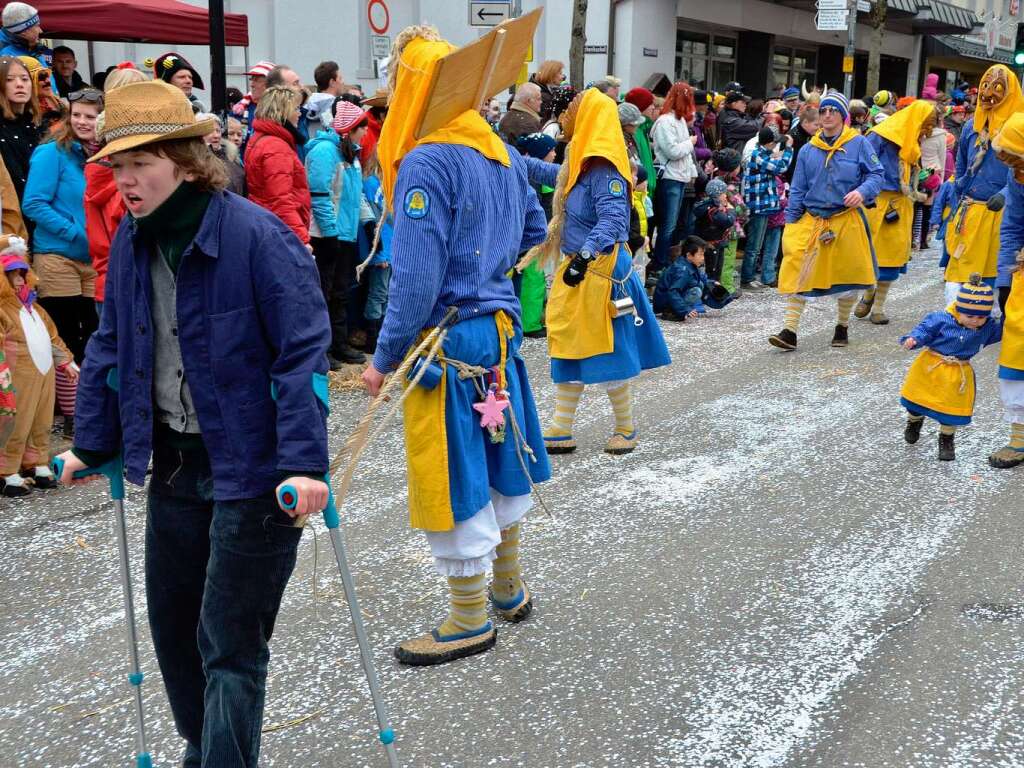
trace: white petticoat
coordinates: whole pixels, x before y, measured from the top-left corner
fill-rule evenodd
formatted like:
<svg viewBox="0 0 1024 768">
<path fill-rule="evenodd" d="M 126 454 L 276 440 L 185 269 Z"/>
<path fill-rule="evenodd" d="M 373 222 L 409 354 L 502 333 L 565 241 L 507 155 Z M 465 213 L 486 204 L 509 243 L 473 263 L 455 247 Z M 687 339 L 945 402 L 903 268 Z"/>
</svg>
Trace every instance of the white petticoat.
<svg viewBox="0 0 1024 768">
<path fill-rule="evenodd" d="M 491 501 L 471 518 L 457 523 L 451 531 L 425 532 L 435 560 L 435 569 L 443 576 L 466 577 L 486 573 L 496 556 L 495 548 L 501 541 L 501 530 L 519 522 L 532 507 L 532 499 L 529 494 L 518 496 L 505 496 L 491 489 Z"/>
<path fill-rule="evenodd" d="M 1004 411 L 1004 422 L 1020 424 L 1024 422 L 1024 380 L 1015 380 L 999 379 L 1000 395 Z"/>
</svg>

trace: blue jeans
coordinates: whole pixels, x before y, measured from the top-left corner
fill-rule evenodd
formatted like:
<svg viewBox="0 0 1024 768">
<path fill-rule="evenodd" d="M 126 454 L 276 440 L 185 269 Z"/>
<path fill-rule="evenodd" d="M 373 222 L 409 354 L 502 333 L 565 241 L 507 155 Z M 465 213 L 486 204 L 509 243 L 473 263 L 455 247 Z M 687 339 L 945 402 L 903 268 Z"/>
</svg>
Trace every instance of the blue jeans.
<svg viewBox="0 0 1024 768">
<path fill-rule="evenodd" d="M 285 587 L 295 565 L 297 546 L 302 532 L 278 507 L 273 496 L 226 502 L 212 501 L 212 472 L 204 448 L 180 451 L 167 445 L 167 427 L 157 426 L 154 438 L 153 475 L 148 494 L 145 571 L 149 621 L 155 651 L 178 732 L 187 741 L 184 768 L 257 768 L 269 656 L 268 646 Z"/>
<path fill-rule="evenodd" d="M 782 229 L 767 227 L 769 214 L 752 214 L 746 227 L 746 244 L 741 272 L 741 283 L 748 283 L 754 280 L 756 276 L 758 256 L 762 257 L 762 282 L 768 284 L 776 281 L 776 256 Z"/>
<path fill-rule="evenodd" d="M 663 269 L 669 264 L 669 250 L 678 240 L 675 235 L 681 221 L 685 227 L 689 213 L 682 212 L 686 183 L 666 178 L 658 179 L 655 195 L 655 209 L 658 221 L 658 228 L 652 260 L 657 271 Z"/>
<path fill-rule="evenodd" d="M 388 293 L 391 275 L 390 265 L 377 265 L 371 264 L 366 267 L 367 283 L 367 294 L 364 314 L 365 320 L 376 321 L 382 319 L 387 305 Z"/>
</svg>

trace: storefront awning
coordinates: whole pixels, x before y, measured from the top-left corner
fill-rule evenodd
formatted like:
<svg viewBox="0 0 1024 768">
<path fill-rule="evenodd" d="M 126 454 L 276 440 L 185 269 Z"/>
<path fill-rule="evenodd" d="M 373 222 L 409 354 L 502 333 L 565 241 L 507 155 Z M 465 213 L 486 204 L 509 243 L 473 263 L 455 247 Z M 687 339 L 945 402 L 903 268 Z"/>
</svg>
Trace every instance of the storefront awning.
<svg viewBox="0 0 1024 768">
<path fill-rule="evenodd" d="M 951 35 L 938 35 L 928 42 L 926 54 L 932 56 L 968 57 L 994 63 L 1000 63 L 1013 66 L 1012 52 L 1005 49 L 995 48 L 992 54 L 988 54 L 984 45 Z"/>
<path fill-rule="evenodd" d="M 917 14 L 910 19 L 911 29 L 918 34 L 951 34 L 968 33 L 981 24 L 974 12 L 940 0 L 918 0 L 917 5 Z"/>
</svg>

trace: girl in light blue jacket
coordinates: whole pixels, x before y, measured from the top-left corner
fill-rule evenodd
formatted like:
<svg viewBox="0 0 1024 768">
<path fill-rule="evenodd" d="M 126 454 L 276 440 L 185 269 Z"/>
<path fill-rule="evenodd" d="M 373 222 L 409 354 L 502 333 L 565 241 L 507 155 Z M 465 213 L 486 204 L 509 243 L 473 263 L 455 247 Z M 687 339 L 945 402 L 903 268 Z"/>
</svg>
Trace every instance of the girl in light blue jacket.
<svg viewBox="0 0 1024 768">
<path fill-rule="evenodd" d="M 56 324 L 59 334 L 63 338 L 78 363 L 82 360 L 86 343 L 98 324 L 94 305 L 96 273 L 91 264 L 86 233 L 84 203 L 85 183 L 84 168 L 87 158 L 100 149 L 96 139 L 96 120 L 103 107 L 103 97 L 99 91 L 89 89 L 70 94 L 70 113 L 53 138 L 37 147 L 33 153 L 22 203 L 22 213 L 36 225 L 32 236 L 33 266 L 39 280 L 39 300 Z"/>
</svg>

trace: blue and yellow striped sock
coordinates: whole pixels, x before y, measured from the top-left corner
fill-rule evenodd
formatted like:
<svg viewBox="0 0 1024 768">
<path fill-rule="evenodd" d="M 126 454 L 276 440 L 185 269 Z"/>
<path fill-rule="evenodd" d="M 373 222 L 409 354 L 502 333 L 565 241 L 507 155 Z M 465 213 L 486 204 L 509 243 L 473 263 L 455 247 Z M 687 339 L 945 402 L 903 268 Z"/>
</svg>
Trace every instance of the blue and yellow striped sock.
<svg viewBox="0 0 1024 768">
<path fill-rule="evenodd" d="M 468 577 L 448 577 L 450 592 L 450 613 L 438 630 L 439 635 L 447 636 L 476 631 L 484 627 L 488 621 L 486 610 L 486 582 L 484 573 Z"/>
</svg>

